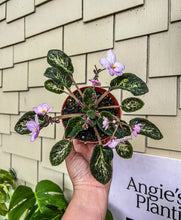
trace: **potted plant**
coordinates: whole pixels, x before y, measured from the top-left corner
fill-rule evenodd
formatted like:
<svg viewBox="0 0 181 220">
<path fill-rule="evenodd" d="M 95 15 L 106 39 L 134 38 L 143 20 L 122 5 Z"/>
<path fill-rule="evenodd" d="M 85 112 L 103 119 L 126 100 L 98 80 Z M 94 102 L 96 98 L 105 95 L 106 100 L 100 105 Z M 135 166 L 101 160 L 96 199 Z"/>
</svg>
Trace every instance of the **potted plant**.
<svg viewBox="0 0 181 220">
<path fill-rule="evenodd" d="M 53 166 L 60 165 L 69 154 L 73 146 L 73 140 L 76 138 L 84 142 L 91 142 L 96 143 L 90 161 L 90 171 L 96 180 L 103 184 L 108 183 L 112 176 L 112 171 L 111 162 L 113 158 L 113 149 L 115 149 L 119 156 L 125 158 L 132 158 L 133 150 L 130 140 L 138 134 L 144 135 L 151 138 L 159 140 L 163 137 L 159 129 L 151 122 L 143 118 L 134 118 L 128 123 L 122 120 L 121 115 L 121 111 L 129 112 L 133 112 L 142 108 L 144 104 L 137 96 L 142 95 L 148 92 L 148 87 L 144 81 L 132 73 L 123 73 L 124 65 L 116 61 L 116 57 L 112 50 L 107 50 L 107 58 L 101 58 L 99 61 L 104 68 L 98 69 L 95 65 L 93 79 L 90 79 L 93 85 L 87 87 L 79 88 L 73 77 L 73 66 L 70 57 L 66 55 L 63 51 L 57 50 L 49 50 L 47 57 L 47 62 L 51 65 L 46 69 L 44 76 L 48 78 L 44 85 L 47 90 L 59 94 L 66 93 L 68 97 L 63 105 L 60 116 L 51 117 L 47 114 L 53 109 L 45 103 L 33 108 L 33 110 L 24 114 L 15 125 L 15 131 L 21 134 L 28 134 L 32 132 L 31 141 L 34 141 L 38 136 L 40 130 L 52 123 L 60 123 L 62 121 L 65 128 L 65 138 L 56 143 L 52 148 L 50 154 L 50 161 Z M 108 70 L 110 75 L 114 77 L 111 81 L 108 89 L 102 90 L 99 80 L 99 74 Z M 132 93 L 133 97 L 127 98 L 119 103 L 110 92 L 116 89 L 126 90 Z M 71 89 L 73 83 L 77 89 L 74 93 Z"/>
</svg>

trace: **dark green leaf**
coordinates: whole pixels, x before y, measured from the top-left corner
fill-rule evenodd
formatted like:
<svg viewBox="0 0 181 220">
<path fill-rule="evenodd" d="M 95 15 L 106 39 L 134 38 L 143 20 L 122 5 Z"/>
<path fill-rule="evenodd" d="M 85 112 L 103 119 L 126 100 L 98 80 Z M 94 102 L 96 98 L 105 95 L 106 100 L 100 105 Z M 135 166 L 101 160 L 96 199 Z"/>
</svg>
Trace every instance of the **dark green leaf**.
<svg viewBox="0 0 181 220">
<path fill-rule="evenodd" d="M 95 90 L 93 88 L 89 87 L 88 88 L 84 90 L 83 95 L 83 103 L 84 101 L 85 105 L 90 106 L 94 104 L 95 103 L 95 99 L 93 99 L 93 94 L 96 94 Z"/>
<path fill-rule="evenodd" d="M 135 118 L 130 121 L 130 125 L 133 126 L 140 123 L 144 126 L 141 126 L 141 128 L 140 133 L 137 134 L 141 134 L 144 135 L 153 139 L 159 140 L 163 138 L 163 136 L 159 129 L 151 122 L 150 121 L 143 118 Z"/>
<path fill-rule="evenodd" d="M 125 159 L 128 159 L 132 157 L 133 153 L 133 149 L 131 144 L 127 141 L 124 142 L 126 143 L 119 143 L 116 147 L 116 151 L 119 156 Z"/>
<path fill-rule="evenodd" d="M 56 184 L 51 181 L 47 180 L 41 180 L 37 185 L 35 191 L 35 196 L 37 200 L 39 209 L 41 213 L 48 213 L 52 212 L 52 210 L 46 207 L 49 205 L 53 205 L 59 208 L 60 209 L 66 209 L 67 205 L 67 203 L 65 199 L 62 191 L 60 187 Z"/>
<path fill-rule="evenodd" d="M 110 163 L 110 159 L 112 158 L 112 149 L 108 148 L 107 147 L 104 151 L 102 145 L 96 145 L 93 151 L 90 161 L 90 170 L 94 178 L 101 183 L 104 184 L 108 183 L 112 176 L 112 167 Z"/>
<path fill-rule="evenodd" d="M 61 87 L 62 86 L 68 87 L 68 88 L 72 85 L 72 81 L 70 77 L 68 77 L 70 76 L 66 74 L 61 72 L 60 71 L 59 69 L 52 67 L 48 67 L 50 68 L 47 68 L 44 74 L 44 76 L 46 76 L 48 78 L 52 79 L 53 81 L 56 85 Z"/>
<path fill-rule="evenodd" d="M 73 117 L 70 119 L 69 119 L 65 132 L 65 138 L 71 138 L 76 136 L 79 132 L 83 130 L 83 127 L 82 127 L 84 123 L 83 119 L 81 117 L 77 116 L 78 117 Z"/>
<path fill-rule="evenodd" d="M 117 89 L 121 89 L 130 91 L 133 95 L 137 96 L 142 95 L 148 92 L 148 88 L 145 82 L 134 74 L 130 73 L 125 73 L 121 76 L 119 76 L 112 80 L 110 84 L 110 90 Z"/>
<path fill-rule="evenodd" d="M 13 194 L 10 202 L 8 216 L 8 220 L 19 220 L 20 218 L 26 210 L 28 210 L 32 207 L 33 207 L 36 201 L 34 194 L 31 188 L 26 186 L 18 186 L 15 190 Z"/>
<path fill-rule="evenodd" d="M 69 140 L 63 139 L 65 140 L 62 140 L 56 143 L 52 148 L 50 154 L 50 161 L 53 166 L 56 166 L 63 162 L 66 157 L 68 156 L 72 149 L 73 143 L 68 141 Z"/>
<path fill-rule="evenodd" d="M 94 110 L 90 110 L 88 111 L 87 112 L 87 116 L 91 119 L 95 119 L 95 115 L 96 117 L 95 112 Z"/>
<path fill-rule="evenodd" d="M 111 212 L 109 211 L 111 210 L 107 210 L 106 216 L 105 220 L 113 220 L 113 217 Z"/>
<path fill-rule="evenodd" d="M 28 111 L 30 112 L 25 113 L 18 121 L 15 126 L 15 128 L 14 128 L 16 132 L 22 135 L 26 134 L 30 134 L 32 132 L 27 128 L 26 123 L 29 121 L 35 121 L 35 114 L 37 114 L 33 111 Z M 44 119 L 44 116 L 42 115 L 38 115 L 38 117 L 40 128 L 41 128 L 47 123 Z"/>
<path fill-rule="evenodd" d="M 52 66 L 56 68 L 60 69 L 61 72 L 65 74 L 72 74 L 74 70 L 73 67 L 70 57 L 66 55 L 63 51 L 59 50 L 49 50 L 48 54 L 47 55 L 47 62 Z"/>
<path fill-rule="evenodd" d="M 8 172 L 9 170 L 9 172 L 12 176 L 14 180 L 17 180 L 17 176 L 15 170 L 13 168 L 9 168 Z"/>
<path fill-rule="evenodd" d="M 106 111 L 103 111 L 100 113 L 102 117 L 103 117 L 103 116 L 108 118 L 109 121 L 113 121 L 114 117 L 110 112 Z"/>
<path fill-rule="evenodd" d="M 128 98 L 122 101 L 122 107 L 121 107 L 123 111 L 128 112 L 133 112 L 138 110 L 142 108 L 144 104 L 144 103 L 143 101 L 139 99 L 134 97 L 129 97 L 131 98 Z"/>
<path fill-rule="evenodd" d="M 6 216 L 6 215 L 8 211 L 8 209 L 5 203 L 0 203 L 0 216 Z"/>
<path fill-rule="evenodd" d="M 47 90 L 57 94 L 62 94 L 64 89 L 64 87 L 62 86 L 58 86 L 53 82 L 54 81 L 50 79 L 50 80 L 45 81 L 44 86 Z"/>
</svg>

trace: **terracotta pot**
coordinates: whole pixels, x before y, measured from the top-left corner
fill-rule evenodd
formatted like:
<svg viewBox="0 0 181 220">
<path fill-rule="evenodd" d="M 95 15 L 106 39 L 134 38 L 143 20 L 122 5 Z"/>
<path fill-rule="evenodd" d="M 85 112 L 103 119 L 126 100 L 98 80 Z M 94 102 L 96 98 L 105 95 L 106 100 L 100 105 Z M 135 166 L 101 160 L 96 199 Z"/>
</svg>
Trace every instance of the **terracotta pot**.
<svg viewBox="0 0 181 220">
<path fill-rule="evenodd" d="M 111 97 L 112 101 L 113 99 L 114 105 L 119 105 L 119 103 L 115 97 L 110 93 L 109 92 L 108 96 Z M 103 94 L 104 93 L 108 90 L 106 90 L 100 87 L 95 87 L 95 91 L 97 91 Z M 63 110 L 67 102 L 67 101 L 70 97 L 69 95 L 64 102 L 62 106 L 61 114 L 62 114 L 62 110 Z M 111 137 L 107 137 L 104 139 L 102 139 L 102 143 L 104 144 L 108 142 L 110 138 Z M 121 118 L 121 112 L 120 108 L 115 108 L 119 111 L 118 112 L 117 116 L 120 118 Z M 97 141 L 86 141 L 86 143 L 98 144 L 97 143 L 99 142 Z M 81 87 L 80 89 L 82 92 L 87 88 L 91 86 L 85 86 L 87 87 Z M 62 121 L 62 122 L 65 129 L 65 126 L 63 120 Z M 76 89 L 73 93 L 75 94 L 77 91 Z M 79 141 L 81 141 L 85 143 L 84 141 L 79 139 Z M 106 109 L 105 110 L 106 112 Z"/>
</svg>

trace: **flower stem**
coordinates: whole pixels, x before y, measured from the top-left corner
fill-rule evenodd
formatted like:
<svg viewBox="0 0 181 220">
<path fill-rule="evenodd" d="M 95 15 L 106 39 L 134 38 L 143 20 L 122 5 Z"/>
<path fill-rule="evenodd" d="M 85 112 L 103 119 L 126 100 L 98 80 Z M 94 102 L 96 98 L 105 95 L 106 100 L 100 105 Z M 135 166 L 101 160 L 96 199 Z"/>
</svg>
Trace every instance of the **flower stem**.
<svg viewBox="0 0 181 220">
<path fill-rule="evenodd" d="M 96 127 L 95 126 L 93 127 L 96 135 L 98 139 L 99 145 L 103 145 L 102 144 L 101 138 Z"/>
<path fill-rule="evenodd" d="M 120 108 L 121 106 L 122 105 L 118 105 L 116 106 L 104 106 L 96 108 L 99 110 L 99 109 L 103 109 L 116 108 Z"/>
<path fill-rule="evenodd" d="M 74 114 L 70 114 L 57 116 L 54 118 L 63 119 L 69 118 L 77 116 L 82 116 L 86 114 L 80 113 L 76 113 Z"/>
<path fill-rule="evenodd" d="M 108 89 L 103 95 L 99 97 L 99 98 L 95 104 L 95 107 L 99 106 L 98 105 L 106 95 L 108 95 L 110 92 Z"/>
<path fill-rule="evenodd" d="M 82 98 L 83 98 L 83 93 L 82 92 L 75 81 L 71 74 L 69 74 L 69 76 L 73 82 L 77 89 Z"/>
<path fill-rule="evenodd" d="M 80 103 L 81 107 L 84 107 L 83 103 L 77 98 L 71 90 L 67 87 L 65 88 L 69 91 L 69 95 L 73 98 L 74 98 L 77 103 Z"/>
</svg>

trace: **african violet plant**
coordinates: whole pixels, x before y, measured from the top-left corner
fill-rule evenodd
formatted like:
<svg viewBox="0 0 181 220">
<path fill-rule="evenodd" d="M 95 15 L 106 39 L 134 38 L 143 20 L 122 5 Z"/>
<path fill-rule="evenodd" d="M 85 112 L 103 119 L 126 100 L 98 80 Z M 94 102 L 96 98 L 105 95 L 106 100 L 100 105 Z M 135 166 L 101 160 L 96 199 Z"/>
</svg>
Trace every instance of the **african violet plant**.
<svg viewBox="0 0 181 220">
<path fill-rule="evenodd" d="M 15 131 L 21 134 L 28 134 L 32 132 L 31 141 L 35 140 L 42 129 L 50 124 L 63 122 L 65 129 L 64 139 L 55 144 L 52 148 L 50 154 L 50 161 L 53 166 L 61 164 L 71 151 L 73 144 L 75 138 L 83 141 L 96 143 L 90 161 L 90 170 L 95 179 L 104 185 L 112 178 L 112 171 L 111 162 L 113 158 L 113 149 L 115 149 L 118 155 L 123 158 L 132 158 L 133 150 L 130 140 L 139 134 L 158 140 L 162 138 L 162 135 L 158 128 L 151 122 L 143 118 L 134 118 L 127 123 L 121 119 L 121 110 L 127 112 L 133 112 L 142 108 L 144 104 L 143 101 L 135 96 L 143 95 L 148 92 L 148 87 L 144 81 L 132 73 L 123 73 L 124 65 L 116 61 L 116 57 L 112 50 L 107 50 L 107 58 L 101 58 L 99 62 L 104 68 L 99 69 L 95 66 L 93 79 L 90 79 L 92 85 L 85 88 L 79 88 L 73 77 L 74 69 L 70 57 L 66 55 L 63 51 L 57 50 L 49 50 L 47 57 L 47 62 L 51 65 L 45 70 L 44 77 L 50 78 L 44 83 L 45 88 L 51 92 L 59 94 L 65 93 L 69 96 L 64 104 L 61 114 L 55 117 L 51 117 L 47 114 L 53 109 L 45 103 L 24 114 L 19 120 L 15 126 Z M 108 90 L 102 90 L 99 80 L 99 74 L 108 69 L 110 76 L 117 76 L 111 81 Z M 134 97 L 126 98 L 120 105 L 110 92 L 116 89 L 120 89 L 130 91 Z M 74 84 L 78 90 L 72 92 L 70 88 Z"/>
</svg>

